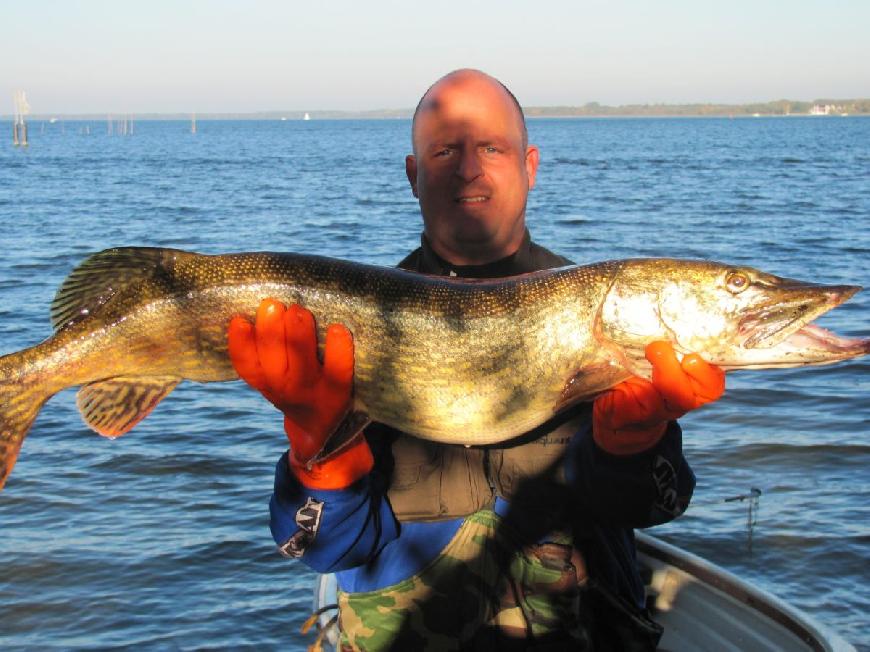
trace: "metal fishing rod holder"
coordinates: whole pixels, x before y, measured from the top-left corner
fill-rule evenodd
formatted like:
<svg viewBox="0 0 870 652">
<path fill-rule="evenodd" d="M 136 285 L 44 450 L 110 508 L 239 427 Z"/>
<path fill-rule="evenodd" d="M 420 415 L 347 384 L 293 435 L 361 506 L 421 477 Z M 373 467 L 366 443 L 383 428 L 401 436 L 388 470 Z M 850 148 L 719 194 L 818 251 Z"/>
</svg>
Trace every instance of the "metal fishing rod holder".
<svg viewBox="0 0 870 652">
<path fill-rule="evenodd" d="M 738 502 L 747 502 L 747 526 L 748 540 L 750 551 L 752 546 L 752 537 L 754 528 L 757 523 L 758 518 L 760 497 L 763 492 L 758 488 L 752 487 L 748 493 L 734 496 L 723 499 L 723 503 Z"/>
</svg>

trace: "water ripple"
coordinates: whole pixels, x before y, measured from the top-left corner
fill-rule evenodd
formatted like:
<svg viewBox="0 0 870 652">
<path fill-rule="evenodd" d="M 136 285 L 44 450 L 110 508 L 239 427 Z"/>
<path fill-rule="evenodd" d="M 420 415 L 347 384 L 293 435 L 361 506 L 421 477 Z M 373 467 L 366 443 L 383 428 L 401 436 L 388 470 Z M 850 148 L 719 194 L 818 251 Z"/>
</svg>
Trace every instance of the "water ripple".
<svg viewBox="0 0 870 652">
<path fill-rule="evenodd" d="M 304 649 L 309 641 L 295 633 L 308 615 L 313 574 L 301 564 L 279 557 L 269 536 L 267 506 L 275 463 L 286 443 L 278 420 L 257 395 L 237 383 L 202 386 L 183 384 L 133 432 L 114 442 L 94 436 L 80 423 L 71 391 L 55 397 L 41 413 L 0 502 L 4 567 L 0 583 L 0 646 L 4 649 Z M 408 121 L 202 122 L 195 137 L 183 122 L 140 122 L 133 137 L 108 137 L 104 123 L 68 123 L 65 135 L 55 129 L 36 134 L 28 151 L 0 148 L 0 211 L 5 255 L 0 260 L 0 348 L 5 352 L 29 346 L 49 335 L 48 307 L 60 282 L 89 253 L 117 245 L 173 246 L 211 253 L 246 250 L 294 250 L 391 266 L 419 243 L 420 218 L 404 174 Z M 529 223 L 536 240 L 579 262 L 638 256 L 698 257 L 752 265 L 791 278 L 870 286 L 869 119 L 783 120 L 531 120 L 530 137 L 543 152 L 536 186 L 529 200 Z M 652 532 L 715 562 L 806 610 L 860 646 L 870 650 L 866 621 L 870 548 L 870 448 L 867 437 L 870 360 L 865 359 L 828 367 L 730 374 L 725 398 L 682 419 L 685 446 L 699 481 L 688 515 Z M 870 294 L 862 293 L 821 320 L 825 326 L 847 335 L 869 337 Z M 746 504 L 723 500 L 761 488 L 757 525 L 749 537 Z"/>
</svg>

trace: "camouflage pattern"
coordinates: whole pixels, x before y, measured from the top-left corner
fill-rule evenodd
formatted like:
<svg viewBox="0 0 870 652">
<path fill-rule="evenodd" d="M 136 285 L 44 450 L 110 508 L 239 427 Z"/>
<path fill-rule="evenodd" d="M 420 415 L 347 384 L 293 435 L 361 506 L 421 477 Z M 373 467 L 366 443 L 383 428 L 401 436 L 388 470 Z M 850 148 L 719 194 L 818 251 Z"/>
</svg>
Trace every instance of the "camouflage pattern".
<svg viewBox="0 0 870 652">
<path fill-rule="evenodd" d="M 339 593 L 340 650 L 357 650 L 491 650 L 494 643 L 513 640 L 524 645 L 531 640 L 542 643 L 556 637 L 562 646 L 570 640 L 572 650 L 588 649 L 587 637 L 579 618 L 578 559 L 573 557 L 570 541 L 562 535 L 552 536 L 552 543 L 523 547 L 492 510 L 482 510 L 468 517 L 441 554 L 416 575 L 384 589 L 362 593 Z M 544 644 L 530 649 L 551 649 Z M 586 576 L 581 564 L 580 575 Z"/>
</svg>

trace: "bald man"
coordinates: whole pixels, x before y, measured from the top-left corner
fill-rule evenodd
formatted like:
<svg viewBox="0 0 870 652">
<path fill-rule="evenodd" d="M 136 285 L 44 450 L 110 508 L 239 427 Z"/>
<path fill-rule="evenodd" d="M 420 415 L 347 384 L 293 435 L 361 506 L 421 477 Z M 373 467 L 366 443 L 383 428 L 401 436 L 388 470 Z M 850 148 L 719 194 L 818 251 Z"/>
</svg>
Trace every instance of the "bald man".
<svg viewBox="0 0 870 652">
<path fill-rule="evenodd" d="M 535 182 L 539 158 L 538 148 L 529 144 L 524 121 L 518 105 L 508 90 L 492 78 L 474 71 L 457 71 L 437 82 L 423 97 L 416 110 L 412 128 L 413 154 L 406 157 L 406 170 L 414 195 L 419 199 L 426 237 L 433 250 L 443 259 L 458 265 L 486 265 L 519 251 L 525 237 L 526 199 Z"/>
<path fill-rule="evenodd" d="M 283 411 L 290 450 L 279 460 L 270 508 L 272 533 L 281 551 L 319 572 L 337 574 L 341 650 L 654 650 L 662 630 L 644 612 L 643 586 L 635 566 L 633 528 L 667 522 L 686 510 L 695 480 L 682 454 L 681 432 L 670 410 L 648 411 L 648 404 L 664 405 L 659 386 L 640 380 L 625 393 L 610 392 L 607 399 L 572 407 L 538 429 L 503 445 L 475 448 L 438 444 L 413 438 L 381 424 L 373 424 L 337 452 L 313 464 L 298 452 L 320 448 L 350 407 L 351 379 L 335 369 L 353 369 L 352 336 L 340 324 L 329 327 L 323 367 L 317 361 L 313 316 L 303 308 L 264 301 L 253 325 L 239 320 L 229 331 L 230 352 L 239 374 Z M 398 264 L 402 268 L 423 273 L 471 278 L 503 277 L 571 264 L 565 259 L 532 242 L 525 222 L 527 197 L 535 182 L 540 152 L 529 143 L 523 113 L 515 97 L 497 80 L 476 70 L 457 70 L 429 87 L 415 111 L 412 129 L 413 154 L 406 156 L 406 173 L 423 215 L 422 245 Z M 289 359 L 314 361 L 299 376 L 309 379 L 297 394 L 282 381 L 266 387 L 256 369 L 258 356 L 288 357 L 281 339 L 268 336 L 286 332 L 287 351 L 307 341 L 311 350 L 293 352 Z M 650 392 L 628 419 L 622 397 Z"/>
</svg>

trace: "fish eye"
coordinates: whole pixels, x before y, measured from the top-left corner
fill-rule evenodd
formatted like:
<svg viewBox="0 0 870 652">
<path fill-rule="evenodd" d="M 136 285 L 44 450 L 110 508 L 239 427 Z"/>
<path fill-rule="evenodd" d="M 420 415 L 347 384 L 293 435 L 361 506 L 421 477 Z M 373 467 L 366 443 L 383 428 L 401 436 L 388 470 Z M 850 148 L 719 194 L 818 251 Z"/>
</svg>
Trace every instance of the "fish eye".
<svg viewBox="0 0 870 652">
<path fill-rule="evenodd" d="M 737 271 L 731 271 L 726 277 L 726 287 L 731 293 L 738 294 L 750 286 L 750 279 L 745 273 Z"/>
</svg>

